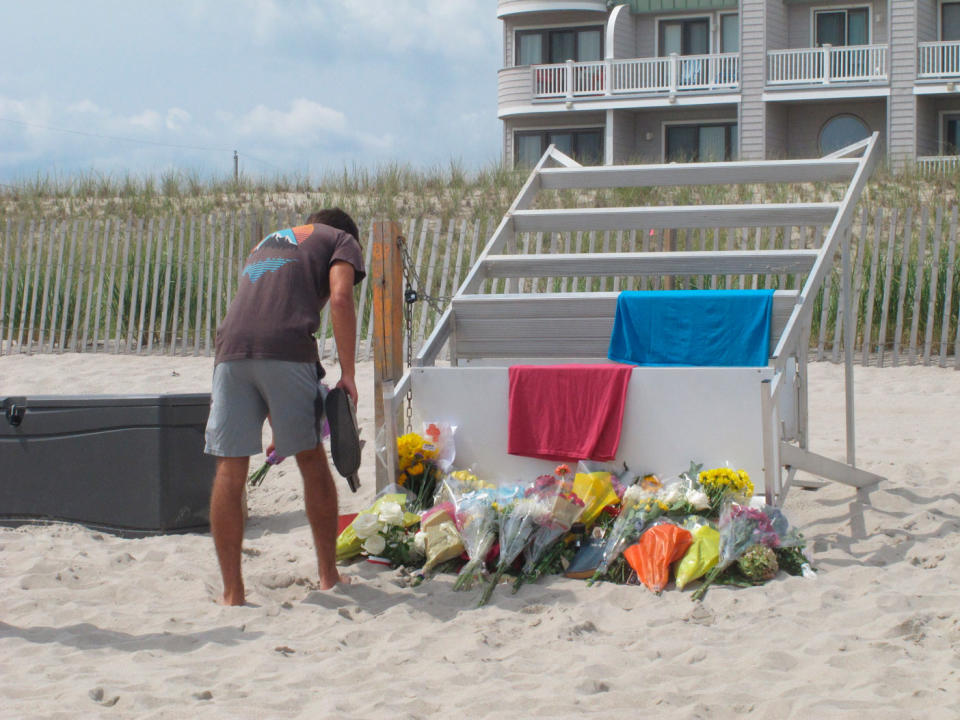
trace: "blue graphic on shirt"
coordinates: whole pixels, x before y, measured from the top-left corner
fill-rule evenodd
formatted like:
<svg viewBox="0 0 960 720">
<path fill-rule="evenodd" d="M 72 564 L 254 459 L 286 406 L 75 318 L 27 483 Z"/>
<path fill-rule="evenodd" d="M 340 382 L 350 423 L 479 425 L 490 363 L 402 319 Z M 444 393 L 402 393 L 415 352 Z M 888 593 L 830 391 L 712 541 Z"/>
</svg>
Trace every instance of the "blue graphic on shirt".
<svg viewBox="0 0 960 720">
<path fill-rule="evenodd" d="M 262 248 L 272 248 L 284 250 L 297 249 L 298 243 L 296 237 L 291 229 L 284 229 L 272 233 L 263 239 L 254 249 L 254 252 Z"/>
<path fill-rule="evenodd" d="M 253 285 L 264 275 L 269 272 L 274 272 L 286 264 L 293 262 L 297 262 L 297 260 L 289 258 L 272 258 L 248 264 L 243 271 L 243 274 L 248 276 Z"/>
</svg>

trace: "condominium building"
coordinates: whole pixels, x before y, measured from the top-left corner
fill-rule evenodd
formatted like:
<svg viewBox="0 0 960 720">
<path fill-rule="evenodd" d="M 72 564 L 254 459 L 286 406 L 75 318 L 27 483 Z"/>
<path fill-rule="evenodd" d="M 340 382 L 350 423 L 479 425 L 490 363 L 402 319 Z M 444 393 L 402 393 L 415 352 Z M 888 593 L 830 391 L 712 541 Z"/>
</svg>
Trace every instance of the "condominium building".
<svg viewBox="0 0 960 720">
<path fill-rule="evenodd" d="M 820 157 L 877 131 L 892 165 L 944 166 L 960 155 L 960 0 L 561 0 L 498 0 L 498 17 L 502 20 L 504 56 L 498 80 L 498 114 L 503 123 L 504 161 L 532 165 L 550 143 L 586 164 Z"/>
</svg>

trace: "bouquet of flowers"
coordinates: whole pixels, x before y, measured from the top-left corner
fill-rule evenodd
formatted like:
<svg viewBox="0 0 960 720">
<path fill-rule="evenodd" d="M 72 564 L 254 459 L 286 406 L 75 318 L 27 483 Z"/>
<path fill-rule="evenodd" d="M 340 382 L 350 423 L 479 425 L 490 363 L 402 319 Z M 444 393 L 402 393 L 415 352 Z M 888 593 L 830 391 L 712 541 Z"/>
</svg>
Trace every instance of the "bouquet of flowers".
<svg viewBox="0 0 960 720">
<path fill-rule="evenodd" d="M 369 508 L 360 512 L 354 519 L 338 536 L 336 542 L 336 558 L 338 562 L 346 561 L 358 555 L 366 549 L 369 554 L 378 555 L 372 551 L 380 548 L 376 539 L 369 544 L 365 542 L 373 535 L 379 533 L 382 525 L 393 525 L 397 514 L 393 507 L 389 507 L 382 521 L 379 516 L 384 506 L 398 505 L 402 511 L 408 500 L 404 493 L 384 491 Z M 419 515 L 408 512 L 403 512 L 403 527 L 409 527 L 419 522 Z M 386 537 L 383 542 L 386 548 Z"/>
<path fill-rule="evenodd" d="M 711 511 L 715 513 L 719 512 L 725 499 L 730 498 L 737 502 L 742 503 L 748 502 L 754 493 L 754 487 L 746 470 L 734 470 L 726 466 L 698 472 L 697 479 L 703 491 L 708 497 Z"/>
<path fill-rule="evenodd" d="M 572 492 L 571 485 L 562 479 L 569 473 L 569 468 L 564 464 L 555 469 L 556 476 L 544 475 L 538 478 L 533 487 L 528 492 L 539 496 L 546 502 L 549 509 L 542 522 L 534 531 L 524 551 L 525 559 L 523 570 L 514 583 L 513 592 L 516 592 L 523 583 L 536 581 L 553 562 L 555 554 L 563 549 L 563 543 L 559 541 L 568 534 L 575 523 L 580 519 L 585 503 Z M 555 551 L 545 556 L 549 548 Z"/>
<path fill-rule="evenodd" d="M 499 518 L 499 535 L 500 549 L 498 565 L 482 594 L 478 606 L 484 606 L 489 600 L 493 591 L 503 574 L 525 548 L 535 530 L 547 521 L 552 503 L 542 496 L 534 493 L 511 502 L 501 512 Z"/>
<path fill-rule="evenodd" d="M 684 556 L 693 541 L 690 531 L 662 519 L 644 532 L 637 543 L 627 548 L 624 552 L 626 560 L 636 573 L 639 580 L 653 592 L 659 594 L 669 582 L 670 566 Z"/>
<path fill-rule="evenodd" d="M 423 556 L 414 545 L 414 533 L 407 528 L 420 520 L 418 516 L 405 512 L 400 502 L 388 500 L 380 504 L 376 512 L 358 514 L 352 524 L 353 531 L 360 540 L 362 551 L 370 556 L 379 557 L 389 560 L 392 565 L 405 565 L 418 564 Z"/>
<path fill-rule="evenodd" d="M 468 556 L 468 561 L 461 569 L 453 585 L 453 590 L 464 590 L 470 588 L 479 577 L 485 573 L 484 562 L 496 538 L 497 526 L 497 507 L 492 493 L 487 490 L 471 490 L 454 498 L 455 522 Z"/>
<path fill-rule="evenodd" d="M 432 505 L 437 482 L 442 473 L 435 461 L 438 454 L 438 446 L 416 433 L 411 432 L 397 438 L 399 477 L 396 483 L 412 494 L 411 510 L 418 512 Z"/>
<path fill-rule="evenodd" d="M 692 595 L 693 600 L 700 600 L 709 588 L 725 570 L 756 546 L 762 546 L 772 551 L 784 546 L 794 546 L 798 543 L 802 543 L 802 539 L 796 531 L 790 529 L 789 524 L 781 511 L 771 507 L 756 508 L 739 504 L 728 499 L 724 504 L 719 523 L 720 542 L 718 563 L 707 575 L 703 583 Z M 775 553 L 759 550 L 752 553 L 743 569 L 749 583 L 770 579 L 778 570 L 772 564 L 777 561 Z"/>
<path fill-rule="evenodd" d="M 265 477 L 269 468 L 282 462 L 285 458 L 277 455 L 274 449 L 267 457 L 264 463 L 249 476 L 248 480 L 250 487 L 256 487 L 260 485 Z"/>
</svg>

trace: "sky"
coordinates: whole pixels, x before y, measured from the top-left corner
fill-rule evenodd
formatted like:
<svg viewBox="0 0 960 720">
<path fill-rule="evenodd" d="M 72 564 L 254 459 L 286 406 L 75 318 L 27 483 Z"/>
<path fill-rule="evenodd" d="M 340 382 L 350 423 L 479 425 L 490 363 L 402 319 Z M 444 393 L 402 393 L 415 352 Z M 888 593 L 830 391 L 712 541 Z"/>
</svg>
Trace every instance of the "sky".
<svg viewBox="0 0 960 720">
<path fill-rule="evenodd" d="M 392 162 L 424 169 L 458 163 L 471 172 L 500 161 L 500 127 L 496 115 L 496 80 L 501 61 L 501 33 L 494 0 L 87 0 L 0 0 L 3 40 L 0 44 L 0 183 L 92 173 L 119 177 L 181 171 L 220 178 L 233 173 L 233 150 L 239 151 L 241 173 L 257 176 L 320 174 L 355 167 L 372 170 Z"/>
</svg>

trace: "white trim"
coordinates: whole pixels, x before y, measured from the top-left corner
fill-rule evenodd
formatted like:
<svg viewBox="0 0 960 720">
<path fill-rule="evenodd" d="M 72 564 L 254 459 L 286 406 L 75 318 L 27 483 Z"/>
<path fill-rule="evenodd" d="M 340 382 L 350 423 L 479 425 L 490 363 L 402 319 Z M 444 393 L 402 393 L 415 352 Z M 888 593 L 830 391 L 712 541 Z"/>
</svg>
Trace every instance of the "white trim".
<svg viewBox="0 0 960 720">
<path fill-rule="evenodd" d="M 913 95 L 940 95 L 953 96 L 960 95 L 960 79 L 955 82 L 943 82 L 918 84 L 913 87 Z M 949 89 L 948 85 L 954 85 L 953 89 Z"/>
<path fill-rule="evenodd" d="M 555 11 L 576 11 L 599 12 L 605 13 L 607 11 L 606 4 L 603 0 L 580 0 L 576 2 L 569 2 L 560 4 L 555 0 L 515 0 L 506 4 L 498 3 L 497 18 L 502 18 L 519 14 Z"/>
<path fill-rule="evenodd" d="M 621 4 L 613 8 L 608 17 L 606 23 L 606 32 L 604 54 L 604 59 L 615 59 L 613 52 L 615 30 L 619 16 L 625 7 L 629 13 L 629 5 Z"/>
<path fill-rule="evenodd" d="M 706 119 L 688 120 L 663 120 L 660 122 L 661 128 L 661 163 L 667 164 L 666 153 L 667 142 L 666 137 L 666 129 L 671 126 L 692 125 L 717 125 L 721 124 L 725 125 L 734 124 L 738 135 L 738 155 L 739 153 L 739 123 L 738 118 L 704 118 Z"/>
<path fill-rule="evenodd" d="M 831 91 L 825 91 L 821 89 L 816 89 L 781 92 L 763 92 L 762 97 L 763 102 L 782 102 L 812 100 L 833 100 L 889 97 L 891 92 L 889 87 L 862 88 L 847 88 L 841 87 Z"/>
<path fill-rule="evenodd" d="M 947 116 L 955 116 L 960 120 L 960 108 L 953 110 L 942 110 L 938 111 L 938 144 L 939 156 L 945 156 L 945 132 L 945 120 Z"/>
<path fill-rule="evenodd" d="M 683 93 L 672 97 L 666 94 L 648 98 L 627 98 L 615 100 L 574 100 L 569 110 L 564 101 L 549 102 L 534 104 L 521 104 L 499 107 L 497 117 L 501 119 L 522 115 L 537 115 L 572 112 L 576 111 L 585 112 L 624 109 L 631 109 L 689 107 L 732 104 L 739 105 L 741 101 L 741 94 L 714 94 L 696 95 Z"/>
<path fill-rule="evenodd" d="M 660 37 L 659 27 L 662 20 L 667 22 L 680 20 L 705 19 L 708 21 L 708 42 L 709 46 L 706 54 L 714 54 L 712 47 L 714 42 L 713 36 L 715 31 L 715 27 L 714 18 L 717 12 L 711 13 L 696 12 L 673 15 L 655 16 L 655 30 L 654 57 L 661 57 L 659 45 Z"/>
<path fill-rule="evenodd" d="M 867 45 L 873 44 L 873 36 L 874 10 L 871 4 L 853 4 L 849 5 L 817 6 L 811 6 L 810 11 L 810 47 L 817 47 L 816 42 L 816 24 L 815 20 L 817 12 L 845 12 L 858 9 L 866 8 L 868 12 L 868 38 Z M 844 47 L 850 47 L 852 46 L 846 45 L 846 37 Z M 848 24 L 845 24 L 845 29 L 848 30 Z"/>
</svg>

